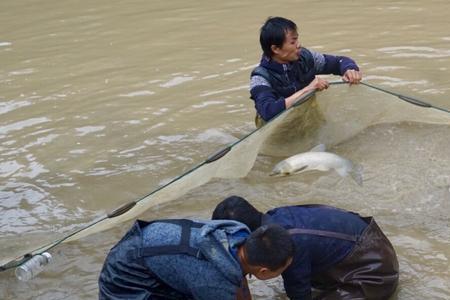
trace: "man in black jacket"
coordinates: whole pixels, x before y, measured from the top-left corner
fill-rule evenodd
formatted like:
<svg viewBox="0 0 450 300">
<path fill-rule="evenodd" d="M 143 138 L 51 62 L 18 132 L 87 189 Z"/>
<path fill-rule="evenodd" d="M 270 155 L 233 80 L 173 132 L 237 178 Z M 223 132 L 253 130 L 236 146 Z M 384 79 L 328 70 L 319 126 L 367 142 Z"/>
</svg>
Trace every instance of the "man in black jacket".
<svg viewBox="0 0 450 300">
<path fill-rule="evenodd" d="M 212 219 L 226 219 L 235 220 L 245 224 L 253 231 L 262 225 L 275 224 L 282 226 L 291 234 L 294 243 L 295 253 L 292 263 L 282 274 L 287 295 L 292 300 L 312 300 L 312 287 L 321 291 L 315 299 L 328 300 L 360 299 L 371 300 L 387 300 L 394 292 L 398 283 L 398 261 L 393 247 L 376 223 L 372 217 L 362 217 L 355 213 L 324 205 L 304 205 L 280 207 L 271 210 L 264 214 L 259 211 L 243 198 L 236 196 L 231 196 L 219 203 L 213 213 Z"/>
<path fill-rule="evenodd" d="M 261 125 L 292 105 L 303 95 L 314 90 L 322 90 L 328 88 L 329 84 L 326 80 L 317 76 L 319 74 L 328 74 L 341 75 L 343 80 L 351 84 L 358 84 L 363 77 L 356 63 L 350 58 L 343 56 L 336 56 L 323 54 L 301 47 L 299 42 L 296 24 L 290 20 L 279 17 L 270 17 L 262 27 L 260 34 L 260 42 L 263 52 L 260 65 L 252 71 L 250 86 L 251 99 L 255 100 L 255 107 L 257 111 L 257 125 Z"/>
</svg>

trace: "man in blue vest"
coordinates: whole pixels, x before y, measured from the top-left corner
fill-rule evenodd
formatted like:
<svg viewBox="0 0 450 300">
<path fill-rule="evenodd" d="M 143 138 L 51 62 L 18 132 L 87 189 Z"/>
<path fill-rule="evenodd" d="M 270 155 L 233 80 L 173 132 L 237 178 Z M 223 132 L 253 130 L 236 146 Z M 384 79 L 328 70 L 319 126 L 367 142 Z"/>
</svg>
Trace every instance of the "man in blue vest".
<svg viewBox="0 0 450 300">
<path fill-rule="evenodd" d="M 219 203 L 213 213 L 213 220 L 225 219 L 236 220 L 245 224 L 252 230 L 257 230 L 261 225 L 278 224 L 286 228 L 293 238 L 295 250 L 294 258 L 291 264 L 282 274 L 287 295 L 292 300 L 305 300 L 312 299 L 312 288 L 318 289 L 315 299 L 327 300 L 346 299 L 370 299 L 387 300 L 394 292 L 398 283 L 398 261 L 392 245 L 371 217 L 365 218 L 355 213 L 324 205 L 306 205 L 279 207 L 269 211 L 264 215 L 243 198 L 236 196 L 231 196 Z"/>
<path fill-rule="evenodd" d="M 234 221 L 195 221 L 184 219 L 173 219 L 169 220 L 159 220 L 151 222 L 137 221 L 119 243 L 112 248 L 106 259 L 99 278 L 99 299 L 117 299 L 186 300 L 190 299 L 201 300 L 251 300 L 245 276 L 251 274 L 262 280 L 270 279 L 281 274 L 293 260 L 293 243 L 288 232 L 280 226 L 274 225 L 265 226 L 251 233 L 244 224 Z"/>
<path fill-rule="evenodd" d="M 254 69 L 251 74 L 250 89 L 251 99 L 255 100 L 255 106 L 257 113 L 256 123 L 258 127 L 286 109 L 291 107 L 301 96 L 315 90 L 322 90 L 328 88 L 329 84 L 326 80 L 317 76 L 319 74 L 328 74 L 341 75 L 343 80 L 351 84 L 358 84 L 363 77 L 356 63 L 350 58 L 343 56 L 337 56 L 329 55 L 302 48 L 299 42 L 296 24 L 290 20 L 280 17 L 270 17 L 260 29 L 260 42 L 263 53 L 259 66 Z"/>
</svg>

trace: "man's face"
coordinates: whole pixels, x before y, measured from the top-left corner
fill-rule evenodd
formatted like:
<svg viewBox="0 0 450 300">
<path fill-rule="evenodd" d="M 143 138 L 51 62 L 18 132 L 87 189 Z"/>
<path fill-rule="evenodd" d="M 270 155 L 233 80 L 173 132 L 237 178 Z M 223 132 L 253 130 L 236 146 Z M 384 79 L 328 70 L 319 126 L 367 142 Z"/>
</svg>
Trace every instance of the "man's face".
<svg viewBox="0 0 450 300">
<path fill-rule="evenodd" d="M 280 48 L 272 44 L 272 51 L 274 54 L 272 57 L 274 60 L 280 63 L 287 63 L 295 61 L 299 59 L 299 55 L 300 45 L 298 39 L 298 33 L 295 31 L 287 31 L 285 34 L 285 40 L 283 44 Z"/>
</svg>

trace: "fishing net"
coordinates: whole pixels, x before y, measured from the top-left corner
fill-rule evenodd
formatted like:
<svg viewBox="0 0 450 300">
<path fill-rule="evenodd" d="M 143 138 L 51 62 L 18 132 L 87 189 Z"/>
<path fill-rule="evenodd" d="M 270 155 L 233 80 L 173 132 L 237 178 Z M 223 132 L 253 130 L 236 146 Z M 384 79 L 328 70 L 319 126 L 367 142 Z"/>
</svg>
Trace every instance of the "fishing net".
<svg viewBox="0 0 450 300">
<path fill-rule="evenodd" d="M 20 265 L 33 255 L 47 251 L 61 243 L 74 241 L 95 233 L 106 230 L 128 220 L 137 218 L 141 214 L 155 206 L 178 198 L 189 191 L 206 183 L 215 178 L 239 178 L 247 176 L 254 165 L 256 159 L 259 154 L 274 156 L 287 156 L 306 151 L 320 143 L 331 147 L 352 138 L 367 128 L 379 124 L 400 124 L 404 122 L 414 122 L 450 126 L 450 115 L 449 111 L 431 105 L 423 101 L 400 95 L 366 84 L 351 86 L 335 83 L 326 91 L 304 95 L 293 108 L 285 111 L 260 128 L 253 131 L 247 135 L 207 158 L 202 162 L 141 198 L 125 204 L 112 212 L 66 235 L 40 247 L 20 246 L 15 242 L 13 248 L 2 252 L 0 259 L 0 270 L 6 270 Z M 7 237 L 2 244 L 8 245 Z"/>
</svg>

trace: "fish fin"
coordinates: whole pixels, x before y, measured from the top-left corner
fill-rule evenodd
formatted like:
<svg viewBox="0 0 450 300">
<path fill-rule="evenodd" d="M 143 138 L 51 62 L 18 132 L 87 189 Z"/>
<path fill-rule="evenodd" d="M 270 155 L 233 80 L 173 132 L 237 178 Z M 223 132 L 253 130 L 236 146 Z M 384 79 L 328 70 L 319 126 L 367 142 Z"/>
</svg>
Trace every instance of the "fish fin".
<svg viewBox="0 0 450 300">
<path fill-rule="evenodd" d="M 317 145 L 310 150 L 310 152 L 324 152 L 326 151 L 326 147 L 325 144 L 319 144 Z"/>
<path fill-rule="evenodd" d="M 308 169 L 308 165 L 305 165 L 297 169 L 295 169 L 290 173 L 298 173 L 306 169 L 307 167 Z"/>
<path fill-rule="evenodd" d="M 276 176 L 281 175 L 280 171 L 274 171 L 274 170 L 268 175 L 271 176 Z"/>
<path fill-rule="evenodd" d="M 363 169 L 362 165 L 358 164 L 353 164 L 353 166 L 349 173 L 352 178 L 359 186 L 363 186 Z"/>
</svg>

